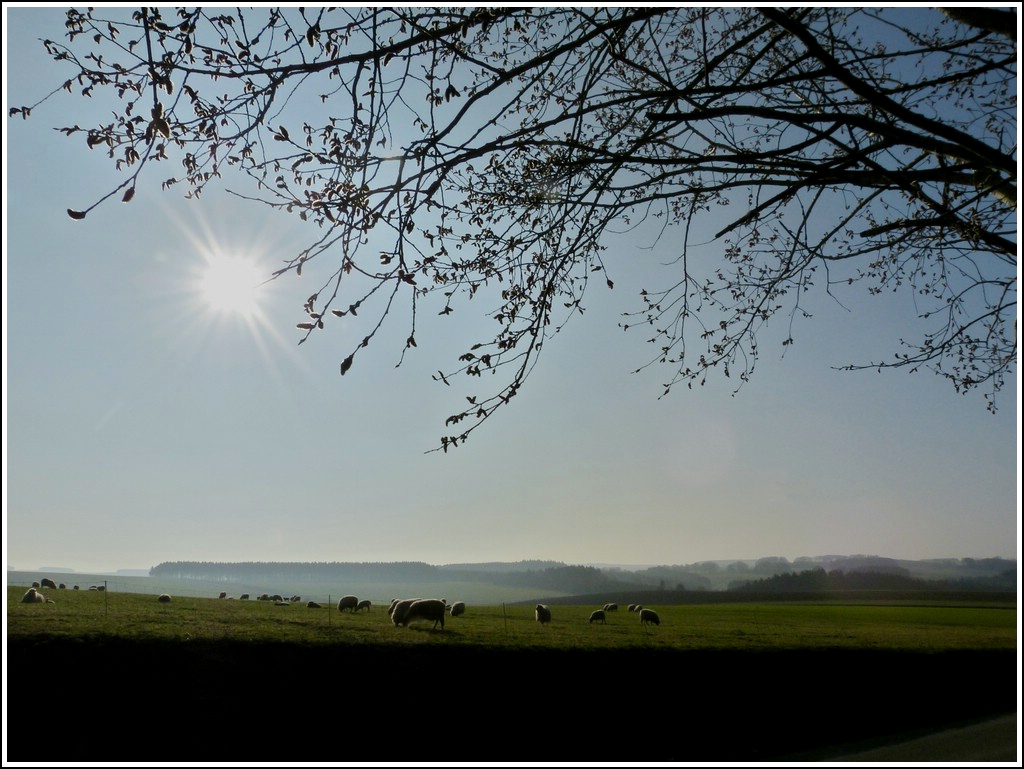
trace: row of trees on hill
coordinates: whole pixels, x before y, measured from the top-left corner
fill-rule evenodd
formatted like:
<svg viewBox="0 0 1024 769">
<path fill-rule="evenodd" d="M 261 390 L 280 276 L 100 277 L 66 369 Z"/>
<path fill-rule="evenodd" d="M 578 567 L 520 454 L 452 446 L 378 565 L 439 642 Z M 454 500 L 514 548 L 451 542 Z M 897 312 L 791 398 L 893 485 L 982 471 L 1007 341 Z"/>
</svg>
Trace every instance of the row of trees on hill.
<svg viewBox="0 0 1024 769">
<path fill-rule="evenodd" d="M 1017 569 L 1009 569 L 995 576 L 939 580 L 927 580 L 896 573 L 827 571 L 820 568 L 798 573 L 793 572 L 756 580 L 738 581 L 730 585 L 730 590 L 773 593 L 778 592 L 824 592 L 854 590 L 961 590 L 1016 591 Z"/>
<path fill-rule="evenodd" d="M 753 562 L 737 561 L 722 565 L 712 561 L 676 566 L 664 565 L 635 571 L 544 561 L 439 565 L 416 562 L 242 562 L 236 563 L 181 561 L 161 563 L 150 570 L 151 577 L 258 584 L 286 582 L 337 583 L 399 582 L 404 583 L 473 582 L 493 585 L 526 587 L 571 594 L 586 594 L 632 590 L 754 590 L 766 592 L 871 589 L 959 589 L 1016 590 L 1016 562 L 1003 559 L 949 559 L 919 562 L 864 556 L 830 556 L 815 562 L 811 559 L 763 558 Z"/>
<path fill-rule="evenodd" d="M 449 579 L 437 567 L 423 562 L 240 562 L 234 563 L 214 562 L 178 561 L 158 564 L 150 569 L 150 576 L 175 579 L 189 579 L 209 581 L 244 582 L 284 581 L 295 582 L 386 582 L 390 581 L 409 582 L 435 582 Z"/>
</svg>

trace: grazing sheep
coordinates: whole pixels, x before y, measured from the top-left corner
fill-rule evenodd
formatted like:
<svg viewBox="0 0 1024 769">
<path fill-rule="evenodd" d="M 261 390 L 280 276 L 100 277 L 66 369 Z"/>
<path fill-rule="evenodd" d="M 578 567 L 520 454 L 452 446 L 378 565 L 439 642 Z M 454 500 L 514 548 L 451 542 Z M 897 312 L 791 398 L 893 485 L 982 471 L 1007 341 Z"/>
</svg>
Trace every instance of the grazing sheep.
<svg viewBox="0 0 1024 769">
<path fill-rule="evenodd" d="M 457 601 L 452 604 L 449 608 L 449 612 L 452 617 L 460 616 L 465 613 L 466 608 L 465 603 L 461 601 Z"/>
<path fill-rule="evenodd" d="M 31 587 L 37 589 L 41 587 L 39 582 L 37 581 L 33 581 Z"/>
<path fill-rule="evenodd" d="M 617 611 L 619 606 L 615 603 L 608 603 L 604 605 L 603 610 L 607 612 L 612 611 Z"/>
<path fill-rule="evenodd" d="M 225 592 L 220 592 L 219 596 L 217 597 L 220 599 L 226 599 L 227 597 L 227 593 Z"/>
<path fill-rule="evenodd" d="M 425 599 L 416 598 L 411 599 L 394 599 L 389 609 L 389 616 L 396 627 L 404 624 L 405 618 L 410 606 L 417 601 Z"/>
<path fill-rule="evenodd" d="M 97 585 L 96 588 L 99 591 L 105 591 L 105 585 Z"/>
<path fill-rule="evenodd" d="M 541 604 L 537 604 L 535 608 L 535 619 L 543 625 L 551 621 L 551 612 L 548 606 Z"/>
<path fill-rule="evenodd" d="M 642 625 L 649 623 L 656 625 L 660 625 L 660 619 L 658 615 L 654 610 L 648 609 L 640 609 L 640 621 Z"/>
<path fill-rule="evenodd" d="M 631 612 L 635 612 L 636 610 L 636 604 L 629 604 L 627 608 L 627 611 Z"/>
<path fill-rule="evenodd" d="M 407 626 L 411 622 L 418 620 L 434 621 L 433 629 L 437 628 L 438 622 L 444 630 L 446 607 L 444 599 L 415 599 L 407 603 L 403 601 L 399 603 L 392 618 L 395 626 Z"/>
<path fill-rule="evenodd" d="M 306 606 L 307 604 L 307 608 L 315 608 L 317 609 L 322 608 L 321 604 L 311 600 L 308 600 Z"/>
<path fill-rule="evenodd" d="M 30 587 L 23 595 L 21 599 L 21 603 L 53 603 L 53 601 L 46 598 L 45 595 L 40 592 L 34 587 Z"/>
<path fill-rule="evenodd" d="M 365 608 L 369 612 L 372 605 L 370 599 L 366 599 L 359 601 L 354 611 L 359 611 Z"/>
<path fill-rule="evenodd" d="M 66 589 L 66 585 L 65 583 L 61 583 L 58 585 L 58 589 Z"/>
<path fill-rule="evenodd" d="M 276 603 L 281 602 L 285 599 L 279 594 L 275 594 L 270 596 L 268 600 L 272 600 Z"/>
<path fill-rule="evenodd" d="M 78 590 L 81 588 L 77 584 L 73 586 L 73 590 Z"/>
<path fill-rule="evenodd" d="M 589 620 L 591 624 L 597 621 L 602 623 L 606 623 L 606 615 L 605 610 L 601 609 L 602 610 L 596 610 L 591 613 Z"/>
<path fill-rule="evenodd" d="M 48 578 L 42 578 L 40 582 L 41 582 L 41 587 L 48 588 L 57 589 L 57 585 L 52 579 Z"/>
<path fill-rule="evenodd" d="M 240 595 L 239 600 L 249 600 L 250 598 L 250 594 L 246 593 L 244 593 Z"/>
<path fill-rule="evenodd" d="M 271 599 L 268 593 L 263 593 L 258 596 L 256 600 L 262 601 L 266 601 Z"/>
<path fill-rule="evenodd" d="M 340 613 L 348 610 L 354 613 L 359 603 L 359 599 L 353 595 L 346 595 L 341 598 L 338 603 L 338 609 Z"/>
<path fill-rule="evenodd" d="M 397 599 L 392 599 L 392 600 L 387 611 L 389 618 L 393 618 L 394 612 L 398 604 L 405 600 L 411 601 L 414 600 L 420 600 L 418 599 Z"/>
<path fill-rule="evenodd" d="M 290 599 L 291 603 L 296 603 L 301 602 L 301 596 L 297 595 L 293 595 Z"/>
<path fill-rule="evenodd" d="M 171 602 L 171 596 L 165 593 L 159 595 L 157 601 L 163 603 L 167 603 Z"/>
</svg>

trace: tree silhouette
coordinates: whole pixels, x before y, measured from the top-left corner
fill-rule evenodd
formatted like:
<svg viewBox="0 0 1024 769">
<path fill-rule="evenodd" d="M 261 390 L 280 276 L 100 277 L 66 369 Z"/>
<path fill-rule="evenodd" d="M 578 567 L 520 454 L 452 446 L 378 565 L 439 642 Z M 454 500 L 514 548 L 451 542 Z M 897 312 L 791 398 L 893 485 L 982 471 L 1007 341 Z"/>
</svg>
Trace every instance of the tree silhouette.
<svg viewBox="0 0 1024 769">
<path fill-rule="evenodd" d="M 775 316 L 789 317 L 788 346 L 806 291 L 912 292 L 922 320 L 887 361 L 852 362 L 844 368 L 930 368 L 964 393 L 981 388 L 990 410 L 1016 359 L 1016 11 L 989 8 L 350 8 L 69 10 L 64 42 L 45 41 L 47 52 L 71 71 L 64 89 L 114 108 L 109 124 L 59 129 L 109 157 L 122 180 L 91 206 L 67 210 L 77 220 L 113 196 L 129 202 L 142 182 L 182 188 L 193 198 L 229 175 L 242 185 L 233 194 L 296 215 L 312 228 L 308 246 L 287 258 L 273 275 L 304 275 L 312 284 L 298 328 L 300 343 L 338 317 L 357 317 L 366 334 L 339 357 L 343 376 L 388 320 L 409 325 L 399 363 L 416 344 L 418 314 L 455 315 L 475 298 L 496 323 L 475 329 L 478 339 L 434 379 L 494 374 L 493 384 L 447 418 L 438 449 L 457 445 L 519 392 L 549 338 L 577 312 L 592 281 L 613 288 L 605 236 L 643 226 L 677 232 L 677 276 L 670 286 L 649 287 L 619 325 L 642 333 L 655 350 L 647 364 L 666 368 L 664 393 L 680 382 L 703 384 L 711 370 L 746 383 L 760 354 L 757 333 Z M 695 258 L 712 211 L 741 212 L 713 233 L 714 264 Z M 26 119 L 36 105 L 9 110 Z"/>
</svg>

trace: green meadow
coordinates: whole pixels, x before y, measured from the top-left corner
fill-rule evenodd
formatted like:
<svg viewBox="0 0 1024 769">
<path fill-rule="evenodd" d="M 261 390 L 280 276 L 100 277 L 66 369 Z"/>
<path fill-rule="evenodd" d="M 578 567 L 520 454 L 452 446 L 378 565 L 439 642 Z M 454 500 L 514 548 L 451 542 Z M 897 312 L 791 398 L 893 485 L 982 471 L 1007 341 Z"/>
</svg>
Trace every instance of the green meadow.
<svg viewBox="0 0 1024 769">
<path fill-rule="evenodd" d="M 42 636 L 121 639 L 127 641 L 242 641 L 268 643 L 480 645 L 490 647 L 564 649 L 788 650 L 835 649 L 931 651 L 1016 649 L 1017 614 L 1015 605 L 801 602 L 651 605 L 661 619 L 659 626 L 641 625 L 638 615 L 623 608 L 607 613 L 606 623 L 588 621 L 596 606 L 552 605 L 552 622 L 541 626 L 529 605 L 470 605 L 463 616 L 447 618 L 443 630 L 426 621 L 395 628 L 382 604 L 356 614 L 338 612 L 332 604 L 308 609 L 305 600 L 284 606 L 265 601 L 173 596 L 171 603 L 158 603 L 156 595 L 82 590 L 44 590 L 55 603 L 21 604 L 24 587 L 7 587 L 7 640 Z"/>
</svg>

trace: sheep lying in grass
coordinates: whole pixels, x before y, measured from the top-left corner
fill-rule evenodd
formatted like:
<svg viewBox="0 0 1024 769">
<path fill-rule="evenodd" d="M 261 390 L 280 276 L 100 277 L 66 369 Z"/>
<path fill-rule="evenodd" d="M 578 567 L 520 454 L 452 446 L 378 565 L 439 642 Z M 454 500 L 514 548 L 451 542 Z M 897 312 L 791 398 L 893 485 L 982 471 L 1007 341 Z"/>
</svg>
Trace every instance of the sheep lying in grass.
<svg viewBox="0 0 1024 769">
<path fill-rule="evenodd" d="M 30 587 L 23 595 L 21 599 L 21 603 L 55 603 L 48 598 L 34 587 Z"/>
<path fill-rule="evenodd" d="M 535 619 L 543 625 L 551 621 L 551 612 L 548 606 L 541 604 L 537 604 L 535 608 Z"/>
<path fill-rule="evenodd" d="M 313 608 L 317 609 L 322 608 L 321 604 L 311 600 L 308 600 L 306 606 L 307 604 L 307 608 Z"/>
<path fill-rule="evenodd" d="M 171 602 L 171 596 L 165 593 L 159 595 L 157 601 L 163 603 L 167 603 Z"/>
<path fill-rule="evenodd" d="M 453 617 L 460 616 L 465 613 L 466 608 L 465 603 L 461 601 L 457 601 L 449 606 L 449 614 Z"/>
<path fill-rule="evenodd" d="M 606 614 L 605 610 L 601 609 L 602 610 L 596 610 L 592 612 L 589 619 L 589 623 L 599 622 L 606 623 Z"/>
<path fill-rule="evenodd" d="M 346 595 L 341 598 L 338 603 L 338 609 L 340 613 L 348 610 L 354 613 L 359 604 L 359 599 L 353 595 Z"/>
<path fill-rule="evenodd" d="M 446 602 L 442 599 L 411 599 L 400 601 L 395 605 L 392 620 L 395 626 L 406 626 L 415 620 L 434 621 L 434 630 L 440 622 L 441 629 L 444 630 L 446 607 Z"/>
<path fill-rule="evenodd" d="M 660 619 L 658 615 L 654 610 L 641 608 L 639 611 L 641 624 L 649 624 L 660 625 Z"/>
</svg>

